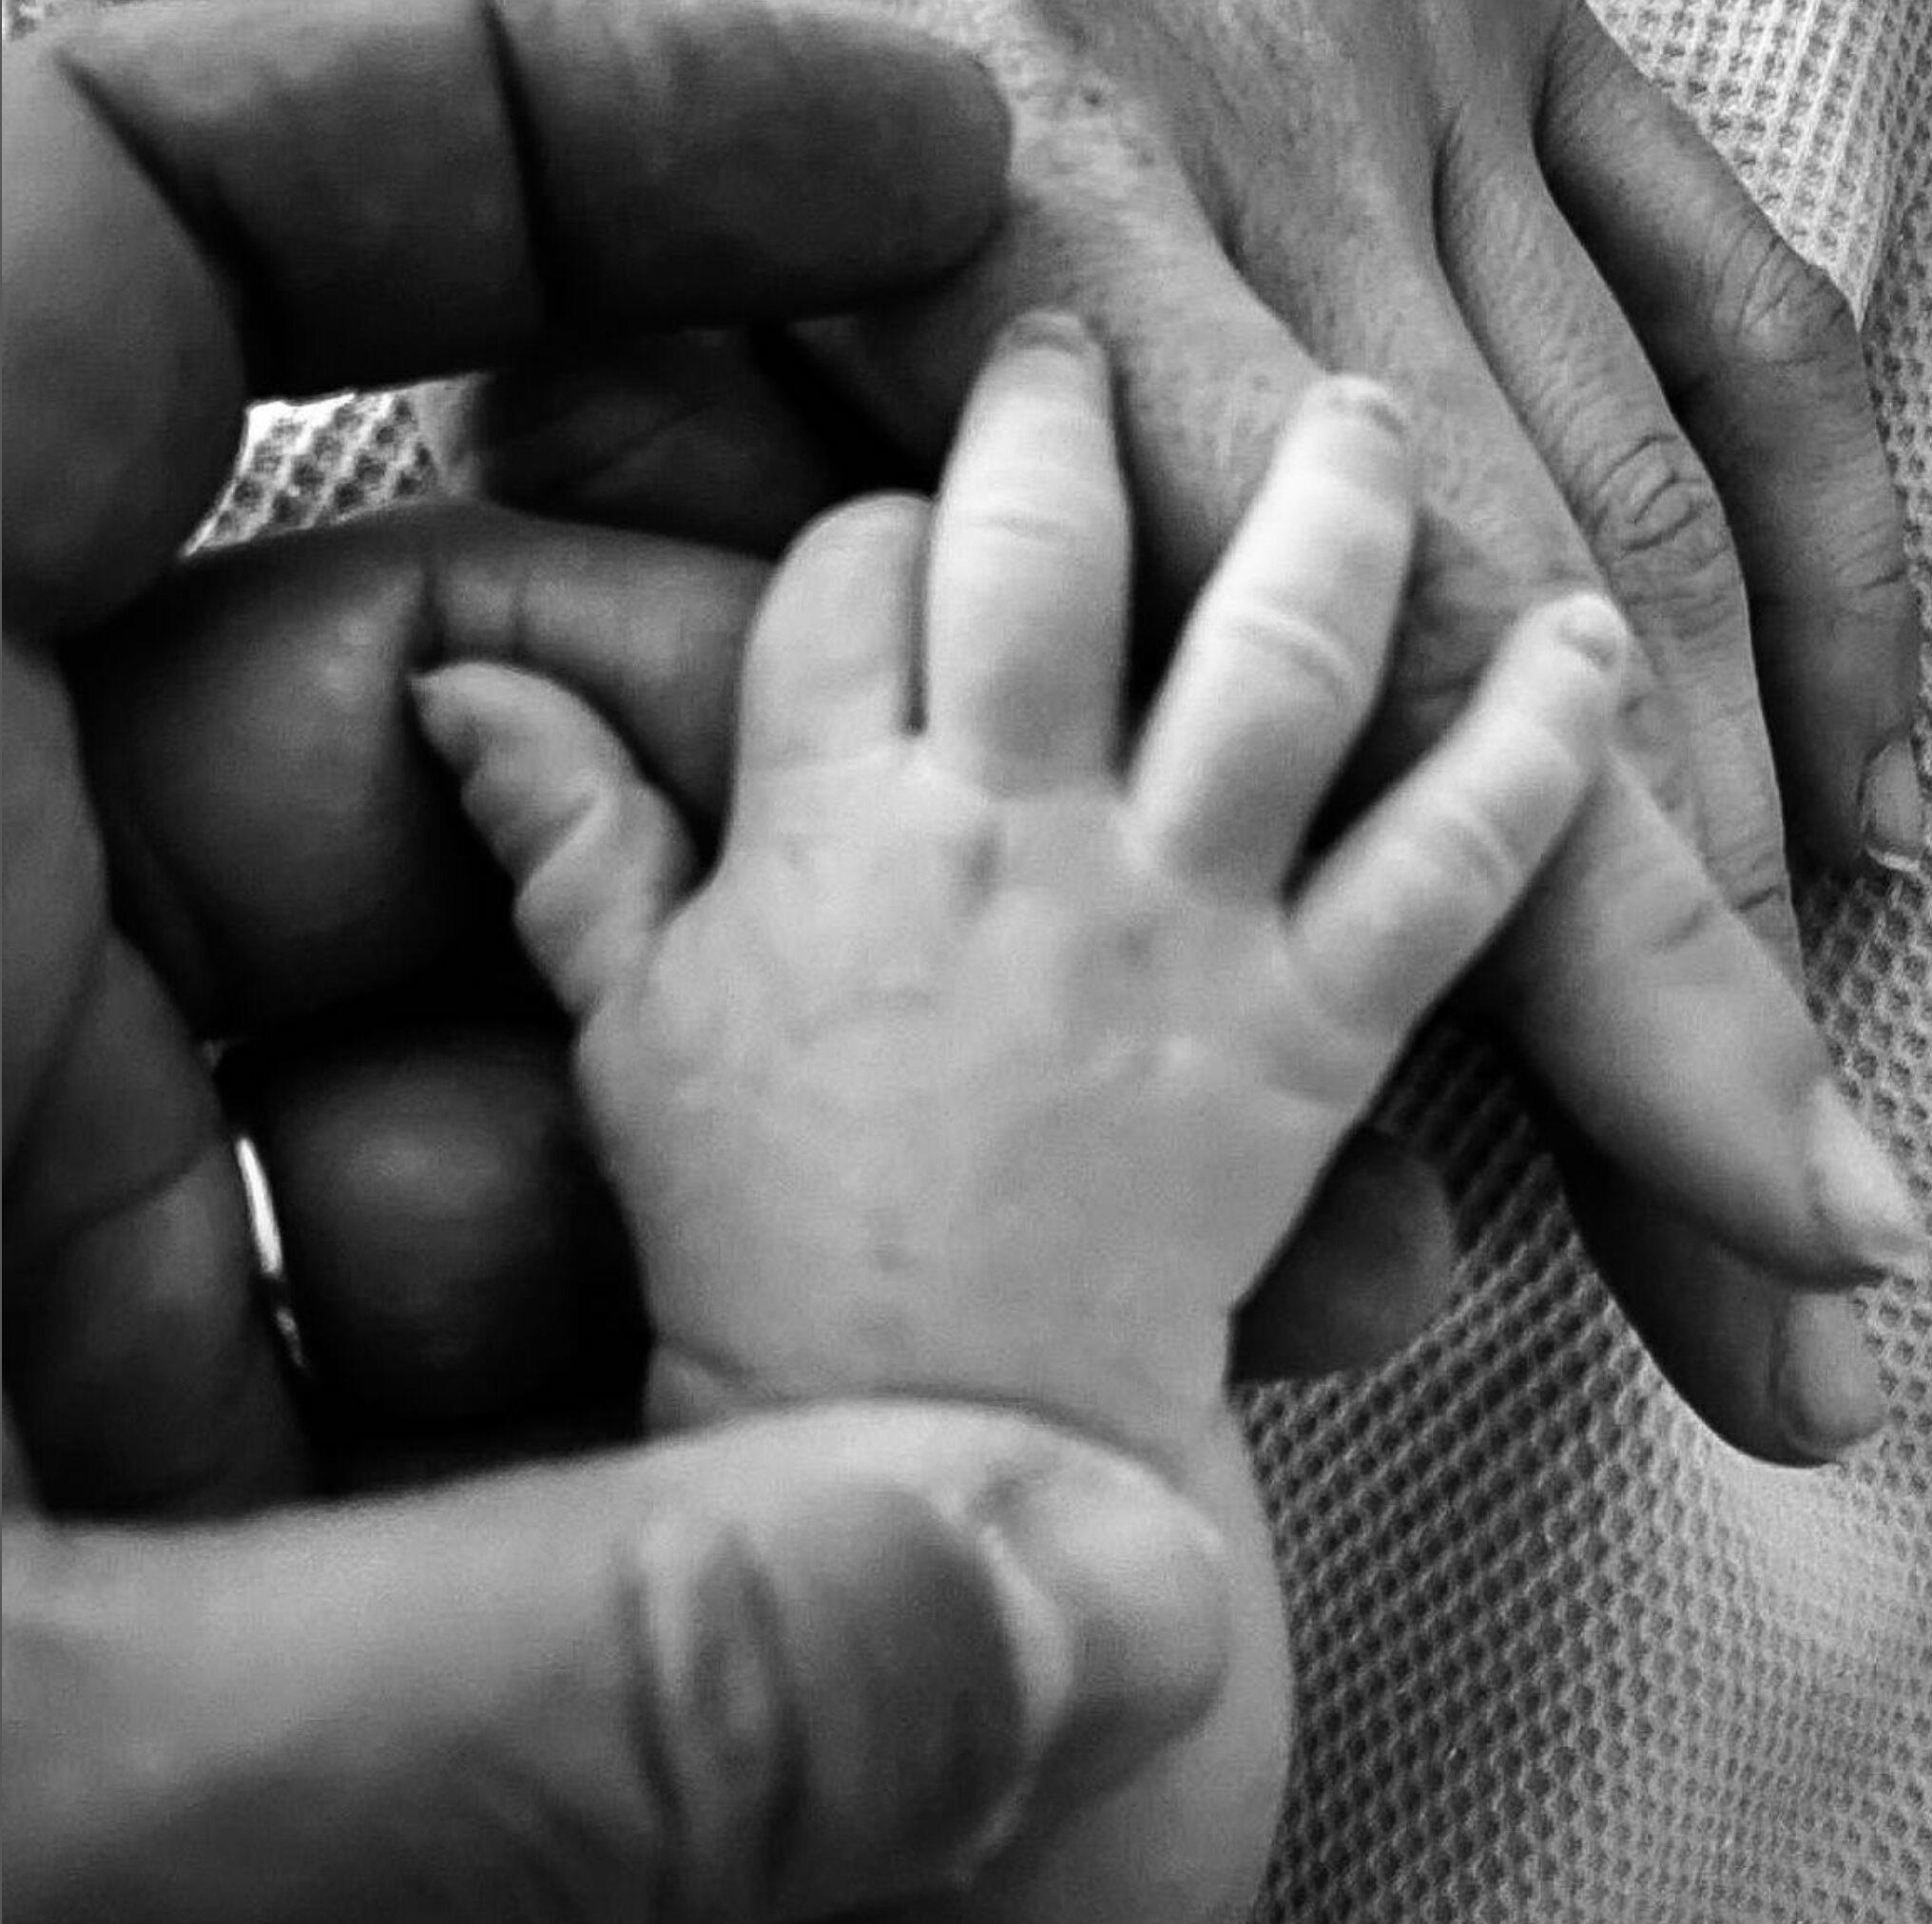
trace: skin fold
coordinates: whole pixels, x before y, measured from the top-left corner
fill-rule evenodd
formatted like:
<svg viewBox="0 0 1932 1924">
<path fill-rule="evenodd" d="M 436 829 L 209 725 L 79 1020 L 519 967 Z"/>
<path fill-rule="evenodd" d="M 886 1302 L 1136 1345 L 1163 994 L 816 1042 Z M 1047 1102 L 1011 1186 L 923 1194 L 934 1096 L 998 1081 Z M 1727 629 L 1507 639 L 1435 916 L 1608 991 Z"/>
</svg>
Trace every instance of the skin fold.
<svg viewBox="0 0 1932 1924">
<path fill-rule="evenodd" d="M 527 950 L 576 1025 L 576 1071 L 593 1139 L 649 1279 L 652 1423 L 674 1432 L 763 1406 L 863 1390 L 973 1396 L 1039 1412 L 1133 1452 L 1203 1509 L 1227 1545 L 1234 1605 L 1227 1686 L 1201 1729 L 1059 1824 L 1023 1830 L 967 1884 L 893 1914 L 1012 1919 L 1237 1920 L 1258 1888 L 1287 1769 L 1292 1695 L 1271 1542 L 1224 1395 L 1231 1317 L 1423 1014 L 1505 918 L 1599 778 L 1627 645 L 1620 616 L 1595 597 L 1555 603 L 1512 636 L 1459 728 L 1278 900 L 1318 806 L 1376 699 L 1414 535 L 1414 476 L 1386 396 L 1358 381 L 1317 389 L 1287 435 L 1251 516 L 1196 606 L 1175 667 L 1123 770 L 1119 739 L 1130 550 L 1104 359 L 1077 323 L 1047 315 L 1009 329 L 974 393 L 937 502 L 871 496 L 816 524 L 777 572 L 748 644 L 727 827 L 707 877 L 670 806 L 641 779 L 615 715 L 557 682 L 507 664 L 454 664 L 416 683 L 424 729 L 461 779 L 464 806 L 512 875 Z"/>
</svg>

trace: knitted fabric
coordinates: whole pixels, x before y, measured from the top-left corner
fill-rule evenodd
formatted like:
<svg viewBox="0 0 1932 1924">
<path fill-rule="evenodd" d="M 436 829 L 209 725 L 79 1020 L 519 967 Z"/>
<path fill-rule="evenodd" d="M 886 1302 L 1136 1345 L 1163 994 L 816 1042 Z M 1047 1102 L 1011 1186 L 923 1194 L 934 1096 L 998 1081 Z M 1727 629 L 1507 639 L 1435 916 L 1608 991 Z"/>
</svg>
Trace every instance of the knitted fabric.
<svg viewBox="0 0 1932 1924">
<path fill-rule="evenodd" d="M 1427 1038 L 1391 1100 L 1395 1121 L 1439 1158 L 1460 1200 L 1468 1246 L 1453 1305 L 1424 1339 L 1381 1371 L 1255 1393 L 1245 1405 L 1256 1464 L 1278 1536 L 1301 1690 L 1301 1758 L 1261 1918 L 1353 1924 L 1932 1924 L 1932 1303 L 1895 1284 L 1863 1298 L 1893 1420 L 1884 1440 L 1846 1466 L 1810 1472 L 1765 1468 L 1722 1445 L 1681 1406 L 1630 1335 L 1577 1247 L 1547 1163 L 1491 1057 L 1447 1035 Z M 1692 112 L 1789 238 L 1835 277 L 1861 314 L 1886 450 L 1909 509 L 1911 559 L 1922 613 L 1932 614 L 1932 0 L 1609 0 L 1604 16 L 1638 62 Z M 1917 875 L 1821 885 L 1802 904 L 1813 1003 L 1854 1097 L 1932 1209 L 1932 923 L 1924 861 Z M 206 530 L 221 541 L 325 519 L 435 484 L 406 400 L 390 397 L 258 409 L 235 482 Z M 10 5 L 10 27 L 47 9 Z"/>
</svg>

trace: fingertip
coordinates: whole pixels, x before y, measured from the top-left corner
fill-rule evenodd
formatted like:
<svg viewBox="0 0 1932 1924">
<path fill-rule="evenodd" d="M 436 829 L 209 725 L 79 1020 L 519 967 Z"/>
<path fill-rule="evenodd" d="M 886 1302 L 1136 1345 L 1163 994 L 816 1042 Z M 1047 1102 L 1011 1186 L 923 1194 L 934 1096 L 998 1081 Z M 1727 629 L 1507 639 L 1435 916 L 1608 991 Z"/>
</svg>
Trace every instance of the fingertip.
<svg viewBox="0 0 1932 1924">
<path fill-rule="evenodd" d="M 1343 374 L 1322 377 L 1307 392 L 1280 436 L 1274 466 L 1277 471 L 1315 461 L 1337 480 L 1353 485 L 1372 494 L 1412 507 L 1420 496 L 1420 476 L 1409 413 L 1391 389 L 1364 375 Z"/>
<path fill-rule="evenodd" d="M 1607 755 L 1635 645 L 1627 620 L 1612 600 L 1587 590 L 1540 605 L 1523 617 L 1505 638 L 1490 675 L 1494 685 L 1555 733 L 1588 768 L 1595 768 Z"/>
<path fill-rule="evenodd" d="M 513 706 L 519 683 L 531 679 L 484 662 L 458 662 L 410 674 L 406 685 L 419 726 L 430 746 L 459 779 L 472 774 L 486 758 L 490 737 L 509 721 L 506 702 Z"/>
<path fill-rule="evenodd" d="M 858 497 L 819 516 L 795 539 L 775 574 L 752 627 L 741 677 L 737 753 L 741 779 L 750 771 L 836 761 L 890 741 L 906 728 L 913 709 L 919 592 L 932 505 L 919 496 L 884 492 Z"/>
<path fill-rule="evenodd" d="M 528 787 L 539 793 L 576 762 L 601 773 L 632 773 L 627 750 L 600 714 L 578 693 L 545 675 L 487 661 L 461 661 L 409 676 L 409 692 L 426 740 L 465 780 L 467 798 L 477 782 L 510 791 Z"/>
<path fill-rule="evenodd" d="M 997 1813 L 967 1854 L 968 1860 L 995 1856 L 1042 1793 L 1049 1805 L 1064 1806 L 1114 1780 L 1198 1722 L 1215 1699 L 1232 1651 L 1227 1546 L 1204 1514 L 1150 1472 L 1097 1458 L 1065 1462 L 1038 1479 L 988 1494 L 976 1539 L 998 1607 L 1021 1688 L 1029 1772 L 1012 1804 Z"/>
<path fill-rule="evenodd" d="M 602 731 L 573 695 L 538 676 L 488 662 L 465 661 L 414 675 L 408 683 L 423 737 L 457 782 L 464 813 L 515 882 L 525 880 L 548 837 L 551 818 L 559 814 L 560 794 L 575 791 L 585 763 L 594 767 Z"/>
<path fill-rule="evenodd" d="M 1613 682 L 1621 679 L 1633 650 L 1632 631 L 1625 616 L 1607 596 L 1585 591 L 1548 606 L 1548 628 L 1555 639 L 1579 655 L 1599 674 Z"/>
<path fill-rule="evenodd" d="M 1026 353 L 1037 352 L 1061 356 L 1084 372 L 1093 373 L 1105 367 L 1105 356 L 1099 340 L 1081 316 L 1068 309 L 1037 308 L 1021 312 L 1007 322 L 995 336 L 988 354 L 989 363 L 1006 360 Z"/>
<path fill-rule="evenodd" d="M 641 962 L 645 947 L 685 892 L 695 862 L 688 836 L 671 805 L 643 779 L 628 744 L 599 711 L 575 690 L 543 675 L 493 663 L 462 662 L 418 678 L 412 685 L 427 736 L 459 779 L 462 809 L 511 878 L 516 892 L 515 922 L 526 950 L 566 1010 L 581 1020 Z"/>
<path fill-rule="evenodd" d="M 957 772 L 1004 791 L 1034 789 L 1099 776 L 1115 756 L 1131 568 L 1131 520 L 1115 432 L 1109 362 L 1095 336 L 1072 314 L 1041 309 L 1020 315 L 999 334 L 969 396 L 937 502 L 925 579 L 926 735 L 932 753 Z"/>
<path fill-rule="evenodd" d="M 473 761 L 475 751 L 470 715 L 459 690 L 448 687 L 446 678 L 460 671 L 441 667 L 410 675 L 406 683 L 409 698 L 422 734 L 441 760 L 459 770 Z"/>
<path fill-rule="evenodd" d="M 1303 414 L 1310 417 L 1323 414 L 1356 422 L 1404 447 L 1412 445 L 1413 433 L 1409 411 L 1391 388 L 1370 376 L 1345 372 L 1323 376 L 1312 385 L 1304 400 Z"/>
<path fill-rule="evenodd" d="M 1068 309 L 1039 308 L 1023 311 L 1007 321 L 993 338 L 965 404 L 948 473 L 991 442 L 1005 455 L 1002 465 L 1012 479 L 1017 455 L 1031 455 L 1030 467 L 1041 477 L 1052 471 L 1072 486 L 1104 452 L 1106 475 L 1116 472 L 1111 362 L 1102 341 L 1081 316 Z M 1035 433 L 1022 437 L 1018 416 L 1034 418 Z"/>
</svg>

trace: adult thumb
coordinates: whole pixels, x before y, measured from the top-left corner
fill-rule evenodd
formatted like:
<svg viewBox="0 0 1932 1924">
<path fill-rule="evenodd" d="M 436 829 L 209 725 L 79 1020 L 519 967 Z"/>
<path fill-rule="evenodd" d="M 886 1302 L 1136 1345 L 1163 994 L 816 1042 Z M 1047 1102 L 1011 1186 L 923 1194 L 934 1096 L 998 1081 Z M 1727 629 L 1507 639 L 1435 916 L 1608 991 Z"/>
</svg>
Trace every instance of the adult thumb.
<svg viewBox="0 0 1932 1924">
<path fill-rule="evenodd" d="M 1118 1779 L 1205 1713 L 1221 1684 L 1227 1636 L 1220 1549 L 1205 1523 L 1149 1471 L 1014 1414 L 954 1406 L 880 1402 L 781 1414 L 621 1457 L 537 1470 L 396 1503 L 293 1511 L 251 1526 L 170 1533 L 11 1526 L 5 1566 L 5 1907 L 14 1919 L 621 1918 L 657 1924 L 806 1918 L 963 1879 L 1011 1837 Z"/>
</svg>

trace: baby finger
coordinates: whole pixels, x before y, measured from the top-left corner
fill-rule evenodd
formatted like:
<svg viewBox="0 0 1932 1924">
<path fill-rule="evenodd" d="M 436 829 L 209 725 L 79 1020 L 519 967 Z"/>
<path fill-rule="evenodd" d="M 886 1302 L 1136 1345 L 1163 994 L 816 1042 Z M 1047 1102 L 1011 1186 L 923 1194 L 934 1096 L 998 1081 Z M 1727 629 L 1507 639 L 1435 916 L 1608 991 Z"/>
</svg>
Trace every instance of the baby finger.
<svg viewBox="0 0 1932 1924">
<path fill-rule="evenodd" d="M 1313 997 L 1322 1023 L 1366 1047 L 1380 1073 L 1400 1051 L 1413 1028 L 1497 933 L 1578 811 L 1606 760 L 1616 713 L 1629 628 L 1614 606 L 1596 595 L 1578 595 L 1534 609 L 1504 641 L 1469 708 L 1439 747 L 1333 847 L 1288 907 L 1286 920 L 1292 979 Z"/>
</svg>

